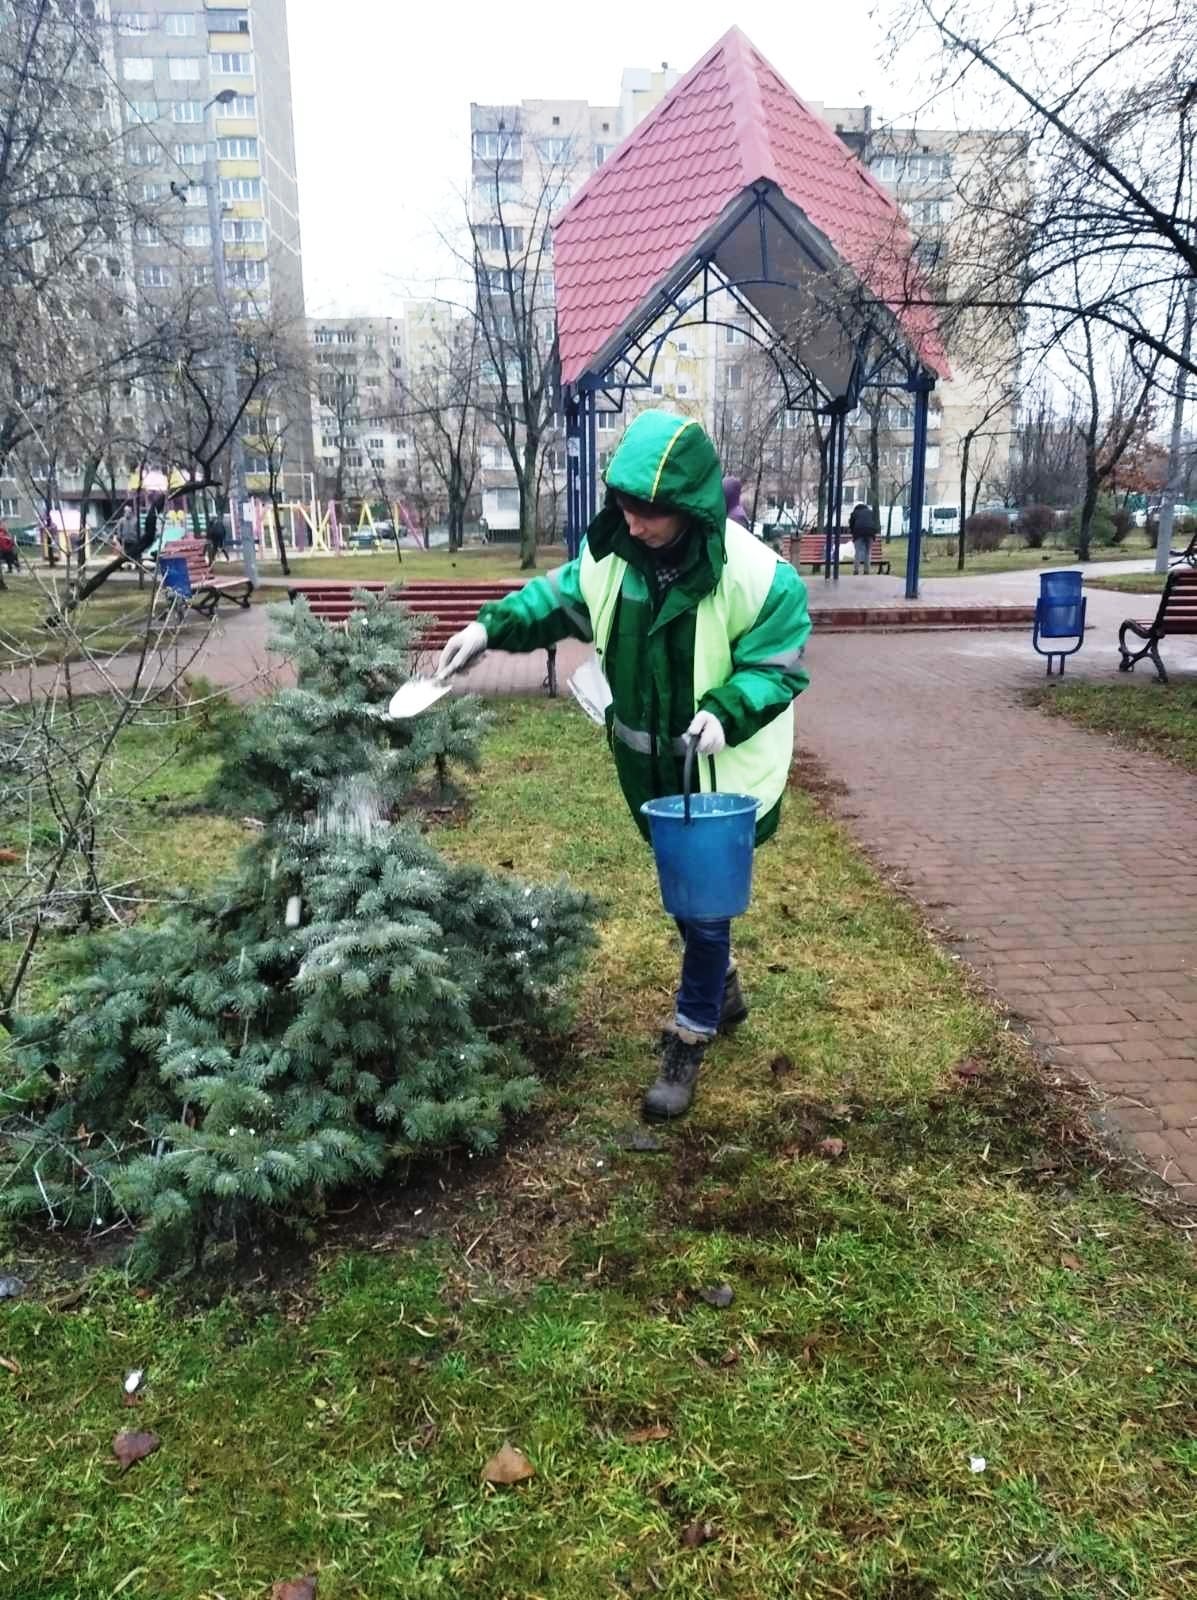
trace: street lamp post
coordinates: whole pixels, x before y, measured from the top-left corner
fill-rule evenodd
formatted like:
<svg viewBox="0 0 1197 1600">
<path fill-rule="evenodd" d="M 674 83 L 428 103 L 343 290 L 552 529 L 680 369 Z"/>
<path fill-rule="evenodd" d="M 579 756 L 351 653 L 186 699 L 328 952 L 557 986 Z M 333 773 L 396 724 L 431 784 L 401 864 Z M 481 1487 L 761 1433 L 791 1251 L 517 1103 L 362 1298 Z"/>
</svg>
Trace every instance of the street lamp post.
<svg viewBox="0 0 1197 1600">
<path fill-rule="evenodd" d="M 218 307 L 229 331 L 225 340 L 223 383 L 227 402 L 236 410 L 237 376 L 222 234 L 222 209 L 220 201 L 215 138 L 208 133 L 208 112 L 213 105 L 226 104 L 235 97 L 235 91 L 227 88 L 204 104 L 205 144 L 204 178 L 211 243 L 213 275 Z M 245 576 L 256 585 L 258 576 L 252 521 L 245 522 L 243 511 L 248 499 L 243 446 L 239 422 L 231 429 L 230 446 L 232 493 L 234 504 L 235 531 L 239 534 Z"/>
</svg>

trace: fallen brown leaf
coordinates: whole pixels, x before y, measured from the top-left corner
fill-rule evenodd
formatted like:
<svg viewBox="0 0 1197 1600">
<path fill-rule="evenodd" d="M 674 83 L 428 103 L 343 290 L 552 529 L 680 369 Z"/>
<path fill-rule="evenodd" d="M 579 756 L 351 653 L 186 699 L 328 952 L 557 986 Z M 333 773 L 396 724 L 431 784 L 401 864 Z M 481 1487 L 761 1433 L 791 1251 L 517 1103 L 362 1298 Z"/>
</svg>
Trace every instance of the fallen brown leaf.
<svg viewBox="0 0 1197 1600">
<path fill-rule="evenodd" d="M 664 1440 L 671 1437 L 672 1428 L 659 1422 L 626 1432 L 623 1436 L 623 1442 L 630 1444 L 640 1444 Z"/>
<path fill-rule="evenodd" d="M 1069 1253 L 1064 1253 L 1059 1257 L 1061 1266 L 1072 1271 L 1079 1271 L 1083 1270 L 1083 1263 L 1075 1254 Z"/>
<path fill-rule="evenodd" d="M 4 1356 L 0 1356 L 0 1366 L 15 1375 L 20 1375 L 22 1370 L 20 1365 L 16 1360 Z"/>
<path fill-rule="evenodd" d="M 160 1446 L 160 1438 L 152 1432 L 144 1431 L 122 1431 L 114 1436 L 112 1444 L 113 1451 L 121 1465 L 122 1471 L 128 1471 L 132 1465 L 156 1451 Z"/>
<path fill-rule="evenodd" d="M 776 1078 L 784 1076 L 793 1070 L 794 1064 L 791 1058 L 784 1054 L 779 1054 L 773 1058 L 770 1064 L 771 1074 Z"/>
<path fill-rule="evenodd" d="M 685 1548 L 696 1548 L 714 1540 L 717 1536 L 716 1531 L 712 1523 L 705 1521 L 696 1521 L 684 1528 L 680 1536 L 680 1545 Z"/>
<path fill-rule="evenodd" d="M 829 1137 L 821 1140 L 815 1147 L 816 1153 L 825 1160 L 838 1160 L 844 1156 L 847 1147 L 845 1141 L 838 1137 Z"/>
<path fill-rule="evenodd" d="M 973 1080 L 982 1076 L 983 1070 L 979 1063 L 971 1059 L 967 1059 L 957 1064 L 954 1070 L 957 1076 L 964 1080 Z"/>
<path fill-rule="evenodd" d="M 16 865 L 21 859 L 19 853 L 11 849 L 5 848 L 0 850 L 0 863 L 8 865 Z"/>
<path fill-rule="evenodd" d="M 317 1588 L 317 1575 L 310 1574 L 304 1577 L 294 1580 L 281 1581 L 274 1584 L 271 1593 L 271 1600 L 316 1600 Z"/>
<path fill-rule="evenodd" d="M 728 1367 L 736 1365 L 740 1360 L 740 1353 L 736 1348 L 732 1347 L 727 1350 L 720 1358 L 719 1365 L 723 1367 Z"/>
<path fill-rule="evenodd" d="M 523 1452 L 506 1441 L 501 1448 L 486 1464 L 482 1470 L 482 1481 L 495 1485 L 507 1486 L 522 1482 L 534 1476 L 535 1469 Z"/>
</svg>

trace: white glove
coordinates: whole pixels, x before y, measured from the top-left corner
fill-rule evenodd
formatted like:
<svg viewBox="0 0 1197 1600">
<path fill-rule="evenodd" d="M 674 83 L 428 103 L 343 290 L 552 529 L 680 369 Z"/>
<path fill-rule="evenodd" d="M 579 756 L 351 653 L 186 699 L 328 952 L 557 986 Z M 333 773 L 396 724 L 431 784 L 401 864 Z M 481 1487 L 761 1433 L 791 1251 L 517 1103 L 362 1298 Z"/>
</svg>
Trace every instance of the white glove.
<svg viewBox="0 0 1197 1600">
<path fill-rule="evenodd" d="M 697 739 L 697 753 L 706 756 L 716 756 L 726 748 L 726 735 L 720 722 L 711 712 L 699 711 L 687 729 L 687 734 Z"/>
<path fill-rule="evenodd" d="M 461 670 L 487 649 L 488 635 L 484 626 L 475 621 L 468 624 L 449 639 L 441 653 L 436 674 L 437 678 L 444 679 Z"/>
</svg>

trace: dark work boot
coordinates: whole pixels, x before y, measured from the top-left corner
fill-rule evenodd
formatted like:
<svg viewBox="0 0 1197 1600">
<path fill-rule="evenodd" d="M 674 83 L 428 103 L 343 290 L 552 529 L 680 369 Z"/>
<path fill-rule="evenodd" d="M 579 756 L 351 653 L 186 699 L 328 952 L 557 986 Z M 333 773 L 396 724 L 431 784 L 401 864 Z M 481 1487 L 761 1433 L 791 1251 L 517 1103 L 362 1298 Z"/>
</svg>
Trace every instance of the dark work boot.
<svg viewBox="0 0 1197 1600">
<path fill-rule="evenodd" d="M 738 969 L 733 965 L 729 969 L 725 979 L 719 1026 L 720 1032 L 731 1032 L 748 1018 L 749 1008 L 740 983 Z"/>
<path fill-rule="evenodd" d="M 665 1120 L 682 1116 L 691 1105 L 699 1072 L 709 1040 L 707 1036 L 669 1023 L 662 1032 L 659 1075 L 644 1095 L 642 1110 L 646 1119 Z"/>
</svg>

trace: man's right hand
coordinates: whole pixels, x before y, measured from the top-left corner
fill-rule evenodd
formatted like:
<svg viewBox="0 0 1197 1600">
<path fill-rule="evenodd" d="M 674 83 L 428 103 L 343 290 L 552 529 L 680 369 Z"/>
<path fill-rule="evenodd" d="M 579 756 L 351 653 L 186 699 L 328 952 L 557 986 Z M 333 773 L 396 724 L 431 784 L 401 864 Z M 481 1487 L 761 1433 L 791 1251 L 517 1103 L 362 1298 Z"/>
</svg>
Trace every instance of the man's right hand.
<svg viewBox="0 0 1197 1600">
<path fill-rule="evenodd" d="M 436 674 L 437 678 L 444 679 L 460 671 L 487 649 L 488 635 L 484 626 L 475 621 L 468 624 L 448 640 L 441 654 Z"/>
</svg>

